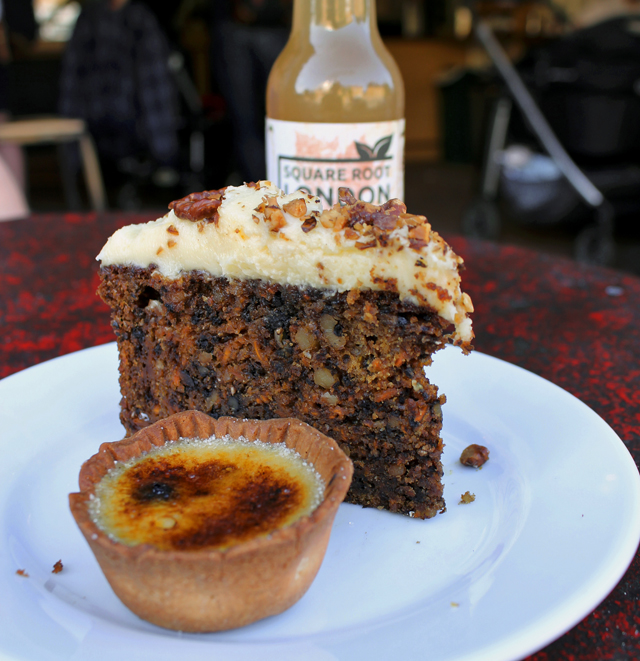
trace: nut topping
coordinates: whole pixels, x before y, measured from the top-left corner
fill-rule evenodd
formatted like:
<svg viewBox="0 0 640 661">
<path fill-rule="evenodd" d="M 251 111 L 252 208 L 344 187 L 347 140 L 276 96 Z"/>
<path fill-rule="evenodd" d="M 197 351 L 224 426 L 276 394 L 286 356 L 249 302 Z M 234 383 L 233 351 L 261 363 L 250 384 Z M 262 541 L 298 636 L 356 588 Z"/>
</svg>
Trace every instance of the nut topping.
<svg viewBox="0 0 640 661">
<path fill-rule="evenodd" d="M 276 232 L 286 226 L 286 219 L 283 210 L 275 202 L 266 206 L 264 212 L 265 219 L 269 226 L 270 231 Z"/>
<path fill-rule="evenodd" d="M 361 250 L 377 246 L 386 247 L 396 244 L 399 250 L 407 244 L 407 240 L 392 234 L 408 226 L 408 246 L 418 253 L 429 242 L 431 228 L 425 216 L 408 214 L 404 203 L 397 199 L 392 199 L 381 205 L 377 205 L 357 200 L 348 188 L 339 188 L 339 204 L 328 210 L 324 210 L 319 220 L 322 226 L 338 232 L 344 231 L 344 238 L 356 241 L 356 247 Z"/>
<path fill-rule="evenodd" d="M 297 198 L 283 205 L 283 210 L 293 216 L 297 218 L 301 218 L 306 215 L 307 211 L 307 206 L 305 200 L 301 198 Z"/>
<path fill-rule="evenodd" d="M 471 444 L 464 449 L 460 457 L 460 461 L 463 465 L 478 468 L 488 461 L 489 457 L 489 450 L 484 446 L 476 444 Z"/>
<path fill-rule="evenodd" d="M 221 204 L 225 189 L 197 192 L 193 193 L 179 200 L 171 202 L 169 206 L 175 213 L 180 218 L 194 222 L 202 220 L 209 222 L 217 223 L 218 219 L 218 209 Z"/>
<path fill-rule="evenodd" d="M 310 216 L 305 218 L 303 224 L 302 222 L 301 228 L 304 233 L 308 233 L 317 226 L 317 221 L 314 216 Z"/>
<path fill-rule="evenodd" d="M 358 200 L 348 188 L 339 188 L 339 203 L 321 212 L 313 211 L 310 215 L 307 200 L 303 197 L 296 198 L 280 206 L 278 196 L 268 194 L 253 211 L 252 218 L 257 225 L 264 219 L 271 232 L 277 233 L 287 225 L 285 213 L 302 220 L 301 229 L 305 234 L 315 229 L 319 223 L 323 228 L 331 229 L 348 240 L 355 242 L 355 247 L 364 250 L 378 246 L 385 248 L 392 246 L 399 250 L 408 247 L 419 253 L 430 242 L 431 227 L 425 216 L 407 213 L 405 204 L 396 198 L 379 205 Z M 180 218 L 193 221 L 205 220 L 217 224 L 218 211 L 225 193 L 224 189 L 194 193 L 169 205 Z M 171 225 L 166 231 L 177 234 L 177 230 Z M 263 182 L 251 186 L 258 188 Z M 336 242 L 341 241 L 340 237 L 336 235 Z M 423 266 L 417 262 L 415 266 Z"/>
</svg>

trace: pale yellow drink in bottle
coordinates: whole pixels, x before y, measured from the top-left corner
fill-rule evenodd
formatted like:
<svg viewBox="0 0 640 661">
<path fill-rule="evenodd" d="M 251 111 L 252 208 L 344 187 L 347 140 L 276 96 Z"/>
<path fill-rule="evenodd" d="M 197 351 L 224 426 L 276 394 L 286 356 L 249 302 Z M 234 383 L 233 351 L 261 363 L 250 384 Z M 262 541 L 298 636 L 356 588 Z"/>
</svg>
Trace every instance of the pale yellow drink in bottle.
<svg viewBox="0 0 640 661">
<path fill-rule="evenodd" d="M 287 192 L 303 189 L 320 198 L 327 207 L 338 201 L 338 187 L 348 187 L 359 199 L 380 204 L 392 198 L 404 198 L 404 87 L 398 67 L 382 42 L 377 26 L 374 0 L 295 0 L 292 30 L 288 43 L 274 65 L 268 80 L 266 133 L 267 155 L 267 177 Z"/>
</svg>

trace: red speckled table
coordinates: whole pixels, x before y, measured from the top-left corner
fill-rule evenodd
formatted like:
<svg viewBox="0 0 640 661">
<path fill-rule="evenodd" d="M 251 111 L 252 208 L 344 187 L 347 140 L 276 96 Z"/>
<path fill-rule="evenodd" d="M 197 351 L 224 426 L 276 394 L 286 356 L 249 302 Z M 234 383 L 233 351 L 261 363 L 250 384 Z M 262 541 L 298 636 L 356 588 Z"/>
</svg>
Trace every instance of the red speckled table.
<svg viewBox="0 0 640 661">
<path fill-rule="evenodd" d="M 548 379 L 581 399 L 607 421 L 624 441 L 636 461 L 640 463 L 640 279 L 614 271 L 587 266 L 514 247 L 449 237 L 452 247 L 465 258 L 464 286 L 477 307 L 474 317 L 477 349 L 518 365 Z M 95 257 L 107 238 L 120 226 L 157 217 L 153 212 L 139 215 L 117 213 L 37 215 L 23 221 L 0 223 L 0 377 L 63 354 L 114 340 L 106 308 L 94 293 L 98 283 Z M 620 661 L 640 659 L 640 557 L 637 553 L 632 565 L 608 598 L 576 627 L 533 656 L 532 660 Z"/>
</svg>

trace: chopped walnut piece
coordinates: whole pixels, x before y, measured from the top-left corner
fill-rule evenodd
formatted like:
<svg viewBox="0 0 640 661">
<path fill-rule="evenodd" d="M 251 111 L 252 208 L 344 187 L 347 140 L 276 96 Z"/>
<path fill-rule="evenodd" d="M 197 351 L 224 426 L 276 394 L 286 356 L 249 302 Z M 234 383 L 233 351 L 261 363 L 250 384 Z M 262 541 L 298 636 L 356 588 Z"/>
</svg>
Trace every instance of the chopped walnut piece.
<svg viewBox="0 0 640 661">
<path fill-rule="evenodd" d="M 316 227 L 317 221 L 315 217 L 311 216 L 306 218 L 305 218 L 303 224 L 302 222 L 301 228 L 304 233 L 307 233 Z"/>
<path fill-rule="evenodd" d="M 412 249 L 418 251 L 423 247 L 427 245 L 429 240 L 430 229 L 429 225 L 425 224 L 414 227 L 409 230 L 409 244 Z"/>
<path fill-rule="evenodd" d="M 63 564 L 61 560 L 58 560 L 53 566 L 52 573 L 56 574 L 60 573 L 63 569 Z"/>
<path fill-rule="evenodd" d="M 321 396 L 321 399 L 331 406 L 333 406 L 337 405 L 338 401 L 339 401 L 337 396 L 333 394 L 328 392 L 324 392 Z"/>
<path fill-rule="evenodd" d="M 286 226 L 286 219 L 283 210 L 278 205 L 275 198 L 268 198 L 264 211 L 265 220 L 269 226 L 270 231 L 276 232 Z"/>
<path fill-rule="evenodd" d="M 340 231 L 346 227 L 348 223 L 348 219 L 349 220 L 347 216 L 340 215 L 338 218 L 336 218 L 333 224 L 333 228 L 336 232 Z"/>
<path fill-rule="evenodd" d="M 320 325 L 327 340 L 330 345 L 335 348 L 343 348 L 346 344 L 347 339 L 343 336 L 338 334 L 337 332 L 340 327 L 337 320 L 329 314 L 323 314 L 320 319 Z"/>
<path fill-rule="evenodd" d="M 316 338 L 311 331 L 301 327 L 295 333 L 293 337 L 294 341 L 298 344 L 301 350 L 304 351 L 317 348 L 318 342 Z"/>
<path fill-rule="evenodd" d="M 336 382 L 336 377 L 327 368 L 321 367 L 315 370 L 313 377 L 315 383 L 319 386 L 325 389 L 331 388 Z"/>
<path fill-rule="evenodd" d="M 489 458 L 489 450 L 484 446 L 476 444 L 471 444 L 464 449 L 460 457 L 460 463 L 466 466 L 480 468 Z"/>
<path fill-rule="evenodd" d="M 411 228 L 408 234 L 410 238 L 420 240 L 427 242 L 429 238 L 429 226 L 425 224 Z"/>
<path fill-rule="evenodd" d="M 282 349 L 283 348 L 285 347 L 284 338 L 284 330 L 283 328 L 279 328 L 274 331 L 274 338 L 278 347 Z"/>
<path fill-rule="evenodd" d="M 410 213 L 403 213 L 400 217 L 406 226 L 411 227 L 415 227 L 422 224 L 426 222 L 426 217 L 418 215 L 408 214 Z"/>
<path fill-rule="evenodd" d="M 363 237 L 360 241 L 356 242 L 355 246 L 360 250 L 364 250 L 370 248 L 375 247 L 377 242 L 375 237 L 371 238 L 367 237 Z"/>
<path fill-rule="evenodd" d="M 179 235 L 179 231 L 175 227 L 174 225 L 170 225 L 167 229 L 166 231 L 171 234 L 174 235 Z"/>
<path fill-rule="evenodd" d="M 355 197 L 349 188 L 343 187 L 338 188 L 338 195 L 340 204 L 347 205 L 347 204 L 352 205 L 356 203 L 357 201 Z"/>
<path fill-rule="evenodd" d="M 459 503 L 460 504 L 468 504 L 475 501 L 475 494 L 471 494 L 468 490 L 465 493 L 461 495 L 461 499 Z"/>
<path fill-rule="evenodd" d="M 391 215 L 387 215 L 381 212 L 373 212 L 370 217 L 373 222 L 374 227 L 379 230 L 384 231 L 389 231 L 395 229 L 397 225 L 398 219 L 396 216 Z"/>
<path fill-rule="evenodd" d="M 305 200 L 301 198 L 297 198 L 283 205 L 283 210 L 293 216 L 297 218 L 301 218 L 306 215 L 307 211 L 307 206 Z"/>
<path fill-rule="evenodd" d="M 474 311 L 473 303 L 472 303 L 471 299 L 467 293 L 463 292 L 461 297 L 462 305 L 465 310 L 465 311 L 470 313 Z"/>
<path fill-rule="evenodd" d="M 286 219 L 283 212 L 279 209 L 273 212 L 269 217 L 269 223 L 270 231 L 276 232 L 286 226 Z"/>
</svg>

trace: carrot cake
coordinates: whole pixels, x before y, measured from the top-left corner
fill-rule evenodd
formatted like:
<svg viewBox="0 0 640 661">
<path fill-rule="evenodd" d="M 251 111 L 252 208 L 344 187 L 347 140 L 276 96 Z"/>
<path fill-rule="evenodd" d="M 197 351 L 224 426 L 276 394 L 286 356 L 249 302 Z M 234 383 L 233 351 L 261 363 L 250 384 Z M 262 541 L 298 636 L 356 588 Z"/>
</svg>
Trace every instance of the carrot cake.
<svg viewBox="0 0 640 661">
<path fill-rule="evenodd" d="M 354 477 L 346 501 L 427 519 L 444 509 L 441 457 L 442 395 L 423 373 L 434 352 L 451 342 L 469 352 L 473 338 L 470 297 L 461 291 L 459 271 L 462 261 L 420 215 L 408 214 L 404 204 L 396 199 L 379 206 L 359 201 L 343 188 L 339 204 L 324 210 L 319 199 L 300 191 L 286 195 L 267 180 L 252 184 L 193 194 L 170 204 L 170 212 L 158 220 L 117 230 L 100 252 L 100 295 L 110 307 L 120 356 L 121 420 L 129 434 L 179 411 L 197 409 L 210 415 L 262 419 L 296 417 L 335 439 L 354 462 Z"/>
</svg>

